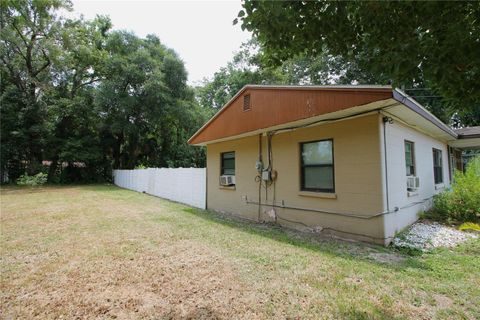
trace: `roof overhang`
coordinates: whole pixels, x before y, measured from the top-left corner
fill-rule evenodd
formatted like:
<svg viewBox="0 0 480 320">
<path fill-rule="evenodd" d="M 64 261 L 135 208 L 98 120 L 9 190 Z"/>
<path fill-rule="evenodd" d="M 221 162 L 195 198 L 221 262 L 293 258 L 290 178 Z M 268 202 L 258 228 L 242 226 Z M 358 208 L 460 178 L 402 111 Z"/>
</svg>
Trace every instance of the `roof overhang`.
<svg viewBox="0 0 480 320">
<path fill-rule="evenodd" d="M 455 148 L 464 149 L 480 149 L 480 137 L 471 137 L 467 138 L 464 138 L 449 142 L 449 145 Z"/>
<path fill-rule="evenodd" d="M 468 127 L 455 130 L 458 135 L 458 139 L 450 143 L 452 147 L 464 149 L 480 149 L 480 125 L 475 127 Z"/>
<path fill-rule="evenodd" d="M 436 117 L 416 101 L 412 98 L 399 89 L 395 89 L 393 92 L 393 99 L 399 102 L 409 110 L 412 112 L 407 112 L 397 111 L 397 113 L 402 114 L 409 124 L 416 125 L 421 125 L 419 119 L 415 119 L 419 116 L 428 121 L 426 122 L 422 121 L 423 126 L 425 126 L 427 130 L 430 129 L 429 131 L 434 131 L 433 125 L 445 133 L 439 136 L 446 140 L 455 140 L 458 136 L 452 129 Z"/>
</svg>

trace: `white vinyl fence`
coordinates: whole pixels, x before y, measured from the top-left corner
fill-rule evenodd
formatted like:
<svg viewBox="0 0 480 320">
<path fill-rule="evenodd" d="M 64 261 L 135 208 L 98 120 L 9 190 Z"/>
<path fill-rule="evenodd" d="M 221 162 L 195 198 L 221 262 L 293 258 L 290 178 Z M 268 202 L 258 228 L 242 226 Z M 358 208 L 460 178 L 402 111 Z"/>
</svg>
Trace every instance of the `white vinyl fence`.
<svg viewBox="0 0 480 320">
<path fill-rule="evenodd" d="M 204 209 L 206 208 L 206 168 L 149 168 L 147 169 L 123 170 L 114 170 L 114 184 L 120 187 L 149 194 Z"/>
</svg>

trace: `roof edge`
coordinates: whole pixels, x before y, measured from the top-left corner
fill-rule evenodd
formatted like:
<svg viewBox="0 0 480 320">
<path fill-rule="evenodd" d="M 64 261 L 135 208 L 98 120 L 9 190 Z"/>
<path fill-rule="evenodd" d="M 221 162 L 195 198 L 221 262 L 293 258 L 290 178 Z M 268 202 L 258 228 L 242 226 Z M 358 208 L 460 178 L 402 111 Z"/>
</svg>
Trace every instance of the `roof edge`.
<svg viewBox="0 0 480 320">
<path fill-rule="evenodd" d="M 258 89 L 276 89 L 299 90 L 344 90 L 348 91 L 363 90 L 367 90 L 387 92 L 391 91 L 392 87 L 389 85 L 259 85 L 249 84 L 243 87 L 245 88 Z"/>
<path fill-rule="evenodd" d="M 458 139 L 467 139 L 480 138 L 480 134 L 459 134 L 458 137 Z"/>
<path fill-rule="evenodd" d="M 458 139 L 465 139 L 476 138 L 480 138 L 480 126 L 476 126 L 468 127 L 469 126 L 461 128 L 455 129 L 454 128 L 454 132 L 458 135 Z"/>
<path fill-rule="evenodd" d="M 229 101 L 212 116 L 209 120 L 192 135 L 187 142 L 188 144 L 192 144 L 191 142 L 201 131 L 205 128 L 215 119 L 239 96 L 247 89 L 248 85 L 244 85 L 241 90 L 236 93 Z"/>
<path fill-rule="evenodd" d="M 396 87 L 393 91 L 393 99 L 401 103 L 424 118 L 432 123 L 440 129 L 455 138 L 458 138 L 458 134 L 454 132 L 451 128 L 426 109 L 419 103 L 411 97 L 401 90 Z"/>
</svg>

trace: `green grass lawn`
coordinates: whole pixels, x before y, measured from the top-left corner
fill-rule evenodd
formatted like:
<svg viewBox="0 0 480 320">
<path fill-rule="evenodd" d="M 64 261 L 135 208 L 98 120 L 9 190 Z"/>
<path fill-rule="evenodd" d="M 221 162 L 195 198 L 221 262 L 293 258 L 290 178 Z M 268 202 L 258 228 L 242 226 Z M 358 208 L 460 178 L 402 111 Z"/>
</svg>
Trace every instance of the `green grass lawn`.
<svg viewBox="0 0 480 320">
<path fill-rule="evenodd" d="M 480 240 L 474 240 L 452 250 L 443 249 L 419 255 L 411 256 L 386 248 L 326 239 L 271 226 L 257 225 L 111 186 L 71 186 L 67 187 L 21 188 L 3 188 L 1 192 L 1 251 L 0 318 L 100 318 L 195 319 L 230 318 L 374 319 L 480 319 Z"/>
</svg>

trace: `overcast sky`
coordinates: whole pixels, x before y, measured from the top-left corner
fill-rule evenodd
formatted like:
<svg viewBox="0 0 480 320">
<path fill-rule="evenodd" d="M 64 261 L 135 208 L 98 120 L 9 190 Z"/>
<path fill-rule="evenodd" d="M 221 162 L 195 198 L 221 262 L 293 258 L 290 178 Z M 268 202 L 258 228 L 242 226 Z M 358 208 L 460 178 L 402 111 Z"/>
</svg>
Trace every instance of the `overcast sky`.
<svg viewBox="0 0 480 320">
<path fill-rule="evenodd" d="M 123 29 L 135 32 L 139 36 L 143 37 L 149 34 L 156 34 L 160 39 L 162 43 L 176 51 L 185 63 L 189 76 L 189 84 L 196 84 L 205 77 L 212 77 L 214 72 L 231 60 L 234 51 L 237 51 L 242 43 L 250 38 L 250 34 L 241 30 L 239 25 L 232 26 L 233 20 L 241 9 L 241 1 L 168 1 L 152 0 L 148 1 L 122 0 L 73 0 L 74 15 L 83 14 L 86 19 L 92 19 L 98 14 L 107 15 L 111 18 L 114 29 Z"/>
</svg>

